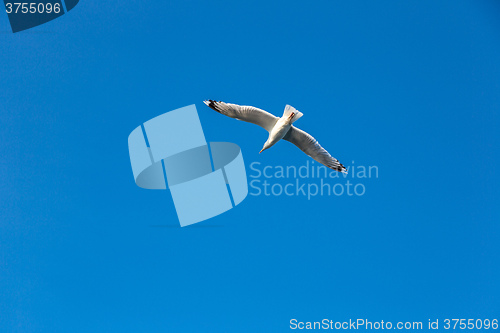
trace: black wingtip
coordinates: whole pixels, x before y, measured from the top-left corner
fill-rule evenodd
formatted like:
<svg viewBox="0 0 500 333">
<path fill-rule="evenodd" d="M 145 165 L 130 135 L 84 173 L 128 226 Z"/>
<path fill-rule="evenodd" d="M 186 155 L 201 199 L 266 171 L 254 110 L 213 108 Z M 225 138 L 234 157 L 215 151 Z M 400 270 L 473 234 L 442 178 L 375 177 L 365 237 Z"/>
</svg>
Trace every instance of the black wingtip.
<svg viewBox="0 0 500 333">
<path fill-rule="evenodd" d="M 344 173 L 347 174 L 347 170 L 343 165 L 339 163 L 339 165 L 337 166 L 330 166 L 330 168 L 338 172 Z"/>
<path fill-rule="evenodd" d="M 214 110 L 218 112 L 220 112 L 217 108 L 217 104 L 215 103 L 218 103 L 214 100 L 212 100 L 208 99 L 210 100 L 205 100 L 204 103 L 209 107 Z"/>
</svg>

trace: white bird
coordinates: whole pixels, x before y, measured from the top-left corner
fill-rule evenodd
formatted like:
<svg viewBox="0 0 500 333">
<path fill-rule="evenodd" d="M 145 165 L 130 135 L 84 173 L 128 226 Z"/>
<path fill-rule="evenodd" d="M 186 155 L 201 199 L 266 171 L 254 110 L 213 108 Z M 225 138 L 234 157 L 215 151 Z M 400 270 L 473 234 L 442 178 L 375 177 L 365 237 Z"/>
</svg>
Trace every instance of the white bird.
<svg viewBox="0 0 500 333">
<path fill-rule="evenodd" d="M 275 116 L 265 111 L 255 107 L 249 106 L 242 106 L 235 104 L 226 103 L 219 101 L 209 100 L 203 102 L 208 106 L 214 110 L 229 117 L 248 122 L 261 126 L 269 132 L 269 136 L 262 149 L 259 153 L 269 148 L 282 139 L 289 141 L 295 145 L 308 155 L 318 162 L 334 170 L 346 173 L 346 168 L 336 159 L 329 154 L 318 142 L 314 137 L 292 125 L 297 120 L 304 115 L 291 106 L 287 104 L 281 118 Z"/>
</svg>

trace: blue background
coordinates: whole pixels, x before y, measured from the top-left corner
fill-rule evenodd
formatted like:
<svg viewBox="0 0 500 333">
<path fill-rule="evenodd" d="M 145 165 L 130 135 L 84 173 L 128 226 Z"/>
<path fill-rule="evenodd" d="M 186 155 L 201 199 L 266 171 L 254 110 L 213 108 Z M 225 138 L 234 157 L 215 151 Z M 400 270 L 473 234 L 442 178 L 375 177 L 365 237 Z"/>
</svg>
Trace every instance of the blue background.
<svg viewBox="0 0 500 333">
<path fill-rule="evenodd" d="M 423 321 L 425 326 L 428 318 L 498 318 L 500 309 L 498 133 L 500 98 L 500 5 L 499 1 L 346 1 L 212 2 L 193 1 L 81 2 L 67 15 L 25 32 L 12 34 L 6 14 L 0 16 L 0 332 L 226 332 L 289 331 L 289 319 L 312 321 L 327 318 L 337 321 L 360 318 L 389 321 Z M 201 224 L 180 229 L 169 192 L 139 189 L 134 183 L 127 148 L 127 136 L 137 125 L 169 110 L 196 103 L 208 141 L 232 141 L 241 146 L 247 167 L 250 163 L 303 165 L 308 158 L 287 142 L 258 155 L 267 134 L 258 127 L 221 116 L 201 103 L 208 98 L 258 106 L 279 116 L 287 102 L 305 113 L 296 125 L 313 134 L 343 164 L 378 165 L 380 178 L 367 180 L 364 197 L 282 197 L 249 196 L 239 207 Z"/>
</svg>

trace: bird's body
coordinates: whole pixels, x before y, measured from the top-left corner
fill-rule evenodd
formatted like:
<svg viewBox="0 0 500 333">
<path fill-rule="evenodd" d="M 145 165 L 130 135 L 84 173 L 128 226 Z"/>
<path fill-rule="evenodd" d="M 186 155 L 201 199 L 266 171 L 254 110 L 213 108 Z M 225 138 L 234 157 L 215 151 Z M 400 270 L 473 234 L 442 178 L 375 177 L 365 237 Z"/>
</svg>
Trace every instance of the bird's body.
<svg viewBox="0 0 500 333">
<path fill-rule="evenodd" d="M 294 122 L 304 115 L 291 106 L 287 105 L 281 118 L 279 118 L 263 110 L 250 106 L 243 106 L 210 100 L 204 102 L 205 104 L 216 111 L 229 117 L 248 122 L 261 126 L 269 132 L 269 136 L 260 152 L 270 148 L 282 139 L 293 143 L 305 153 L 317 161 L 334 170 L 341 172 L 346 172 L 346 168 L 336 159 L 331 156 L 311 135 L 293 126 Z"/>
<path fill-rule="evenodd" d="M 293 123 L 300 118 L 303 114 L 299 112 L 292 107 L 291 106 L 287 106 L 282 117 L 278 119 L 273 127 L 269 132 L 269 136 L 263 148 L 260 152 L 264 151 L 264 150 L 268 149 L 282 139 L 288 132 L 292 126 Z"/>
<path fill-rule="evenodd" d="M 290 129 L 292 125 L 291 123 L 287 121 L 287 119 L 280 118 L 269 134 L 268 140 L 266 142 L 261 152 L 264 150 L 268 149 L 282 139 Z"/>
</svg>

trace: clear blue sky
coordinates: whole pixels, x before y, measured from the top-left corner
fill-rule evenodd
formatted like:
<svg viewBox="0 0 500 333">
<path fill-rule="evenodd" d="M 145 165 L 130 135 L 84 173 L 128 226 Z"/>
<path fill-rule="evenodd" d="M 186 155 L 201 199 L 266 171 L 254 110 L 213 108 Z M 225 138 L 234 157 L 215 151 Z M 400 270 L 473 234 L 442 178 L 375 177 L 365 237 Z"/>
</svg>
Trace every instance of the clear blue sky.
<svg viewBox="0 0 500 333">
<path fill-rule="evenodd" d="M 179 1 L 129 2 L 83 1 L 69 13 L 56 20 L 23 33 L 12 34 L 6 15 L 0 15 L 0 332 L 288 332 L 289 320 L 356 319 L 428 322 L 427 318 L 494 318 L 500 311 L 499 141 L 500 75 L 500 2 L 486 1 L 278 1 L 225 2 Z M 366 194 L 360 197 L 279 197 L 249 196 L 239 207 L 196 226 L 180 229 L 169 192 L 141 190 L 134 184 L 127 148 L 127 136 L 137 125 L 169 110 L 196 103 L 207 140 L 236 142 L 242 149 L 246 165 L 256 161 L 269 165 L 303 165 L 308 158 L 286 142 L 258 155 L 267 134 L 258 127 L 225 118 L 202 104 L 208 98 L 258 106 L 279 115 L 287 103 L 305 113 L 296 125 L 314 134 L 321 144 L 346 165 L 377 165 L 380 178 L 366 180 Z"/>
</svg>

